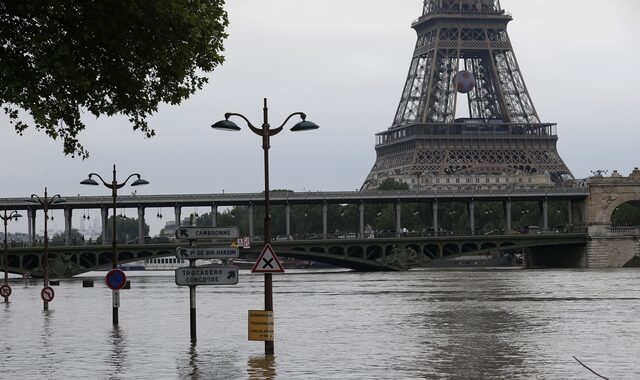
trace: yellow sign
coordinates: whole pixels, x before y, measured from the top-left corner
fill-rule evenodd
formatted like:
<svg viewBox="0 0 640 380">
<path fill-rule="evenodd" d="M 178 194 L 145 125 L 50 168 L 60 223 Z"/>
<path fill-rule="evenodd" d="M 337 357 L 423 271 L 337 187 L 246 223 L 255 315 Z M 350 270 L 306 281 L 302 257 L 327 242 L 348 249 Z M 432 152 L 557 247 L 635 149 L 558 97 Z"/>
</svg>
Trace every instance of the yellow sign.
<svg viewBox="0 0 640 380">
<path fill-rule="evenodd" d="M 273 311 L 253 310 L 248 310 L 248 340 L 255 341 L 274 341 L 274 326 Z"/>
</svg>

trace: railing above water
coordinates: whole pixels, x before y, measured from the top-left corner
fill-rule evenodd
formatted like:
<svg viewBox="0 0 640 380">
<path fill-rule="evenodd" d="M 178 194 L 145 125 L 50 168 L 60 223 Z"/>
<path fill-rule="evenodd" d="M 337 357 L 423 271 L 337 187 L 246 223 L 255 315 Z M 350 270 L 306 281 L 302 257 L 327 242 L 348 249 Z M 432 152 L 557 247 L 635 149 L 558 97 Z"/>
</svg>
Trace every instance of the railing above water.
<svg viewBox="0 0 640 380">
<path fill-rule="evenodd" d="M 615 235 L 636 236 L 640 236 L 640 227 L 638 226 L 632 226 L 630 227 L 611 227 L 608 229 L 610 234 Z"/>
</svg>

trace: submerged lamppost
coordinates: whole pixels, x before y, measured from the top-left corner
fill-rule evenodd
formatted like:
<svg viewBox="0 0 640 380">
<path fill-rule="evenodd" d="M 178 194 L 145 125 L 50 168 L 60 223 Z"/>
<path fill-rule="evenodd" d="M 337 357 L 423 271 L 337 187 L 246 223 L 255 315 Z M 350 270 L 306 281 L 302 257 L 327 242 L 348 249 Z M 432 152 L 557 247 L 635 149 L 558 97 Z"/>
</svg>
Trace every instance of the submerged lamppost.
<svg viewBox="0 0 640 380">
<path fill-rule="evenodd" d="M 232 116 L 236 116 L 242 118 L 253 133 L 262 137 L 262 146 L 264 153 L 264 180 L 265 188 L 264 192 L 265 196 L 264 225 L 264 245 L 265 247 L 271 243 L 272 236 L 271 231 L 270 199 L 269 190 L 269 159 L 270 137 L 277 134 L 282 131 L 284 126 L 292 116 L 300 116 L 302 120 L 294 125 L 290 130 L 293 131 L 303 131 L 317 129 L 319 126 L 312 122 L 306 120 L 306 114 L 301 112 L 296 112 L 289 115 L 279 127 L 272 129 L 268 122 L 268 113 L 267 100 L 265 97 L 263 111 L 263 123 L 260 128 L 254 127 L 251 123 L 244 115 L 236 113 L 225 113 L 225 119 L 217 122 L 211 126 L 211 128 L 232 131 L 238 131 L 242 129 L 233 122 L 228 120 Z M 273 311 L 272 286 L 272 273 L 264 273 L 264 302 L 266 311 Z M 265 340 L 265 355 L 274 355 L 274 342 L 271 340 Z"/>
<path fill-rule="evenodd" d="M 112 269 L 116 269 L 118 264 L 116 228 L 116 211 L 117 206 L 116 202 L 117 198 L 117 190 L 125 186 L 130 179 L 134 177 L 138 177 L 135 181 L 131 183 L 131 186 L 147 185 L 149 182 L 141 178 L 141 175 L 137 173 L 132 174 L 127 177 L 127 179 L 120 183 L 117 182 L 116 175 L 116 166 L 114 163 L 113 168 L 113 175 L 111 183 L 106 182 L 98 173 L 89 173 L 88 178 L 80 182 L 80 184 L 98 186 L 98 182 L 92 178 L 94 176 L 100 179 L 100 180 L 104 186 L 112 190 L 113 221 L 112 228 Z M 113 290 L 112 294 L 113 308 L 112 314 L 113 326 L 118 325 L 118 309 L 119 303 L 117 300 L 118 295 L 117 290 Z"/>
<path fill-rule="evenodd" d="M 17 221 L 21 215 L 16 211 L 11 211 L 8 215 L 6 208 L 4 211 L 4 215 L 0 215 L 0 219 L 2 219 L 4 224 L 4 284 L 8 286 L 8 252 L 7 231 L 7 222 L 11 220 Z M 8 301 L 9 295 L 3 297 L 6 304 Z"/>
<path fill-rule="evenodd" d="M 43 268 L 43 292 L 49 286 L 48 274 L 48 219 L 48 210 L 51 205 L 64 202 L 66 201 L 58 194 L 56 194 L 49 199 L 47 189 L 45 186 L 44 197 L 42 198 L 33 193 L 28 201 L 34 203 L 40 204 L 43 208 L 44 214 L 44 245 Z M 44 310 L 48 310 L 48 302 L 43 295 L 43 306 Z"/>
</svg>

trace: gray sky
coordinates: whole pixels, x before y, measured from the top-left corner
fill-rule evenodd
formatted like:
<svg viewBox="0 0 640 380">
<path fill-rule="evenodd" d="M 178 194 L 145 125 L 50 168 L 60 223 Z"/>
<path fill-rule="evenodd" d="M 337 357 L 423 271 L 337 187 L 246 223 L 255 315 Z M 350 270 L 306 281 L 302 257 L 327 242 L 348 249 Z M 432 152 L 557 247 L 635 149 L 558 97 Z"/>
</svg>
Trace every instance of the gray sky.
<svg viewBox="0 0 640 380">
<path fill-rule="evenodd" d="M 158 136 L 148 140 L 131 129 L 125 118 L 86 119 L 89 128 L 79 137 L 92 156 L 86 161 L 61 155 L 61 144 L 29 129 L 22 138 L 14 133 L 4 116 L 0 121 L 2 187 L 0 197 L 19 197 L 43 193 L 44 187 L 63 195 L 110 195 L 108 189 L 78 185 L 91 171 L 110 178 L 112 165 L 117 164 L 119 181 L 137 171 L 152 184 L 137 189 L 140 194 L 159 194 L 263 191 L 263 164 L 260 138 L 247 129 L 234 133 L 211 130 L 210 125 L 228 112 L 244 113 L 256 126 L 262 122 L 262 98 L 268 97 L 271 126 L 278 126 L 290 112 L 302 111 L 322 128 L 313 132 L 297 133 L 284 132 L 271 139 L 271 187 L 305 191 L 358 190 L 375 161 L 374 134 L 389 128 L 398 104 L 417 37 L 409 24 L 421 15 L 422 0 L 228 0 L 227 9 L 231 23 L 226 44 L 226 62 L 213 73 L 207 87 L 179 106 L 163 106 L 150 121 Z M 635 94 L 640 86 L 640 76 L 634 74 L 640 60 L 640 22 L 640 3 L 635 0 L 501 0 L 502 6 L 515 17 L 508 30 L 533 103 L 543 121 L 558 123 L 559 153 L 577 178 L 584 178 L 594 169 L 617 169 L 626 176 L 639 163 L 637 151 L 640 132 L 636 112 L 640 104 Z M 167 208 L 164 220 L 156 220 L 156 210 L 146 211 L 153 235 L 173 214 Z M 64 228 L 61 213 L 57 228 Z M 128 194 L 134 189 L 127 187 L 120 191 Z"/>
</svg>

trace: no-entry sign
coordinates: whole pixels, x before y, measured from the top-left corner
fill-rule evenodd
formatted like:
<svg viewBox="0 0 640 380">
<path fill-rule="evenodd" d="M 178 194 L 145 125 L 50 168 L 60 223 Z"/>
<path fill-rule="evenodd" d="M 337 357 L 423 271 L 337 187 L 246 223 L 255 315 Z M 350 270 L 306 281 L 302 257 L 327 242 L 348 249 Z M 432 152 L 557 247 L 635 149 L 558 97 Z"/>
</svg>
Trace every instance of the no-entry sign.
<svg viewBox="0 0 640 380">
<path fill-rule="evenodd" d="M 121 270 L 117 269 L 113 269 L 108 272 L 105 278 L 108 287 L 113 290 L 120 290 L 125 286 L 126 282 L 126 277 L 125 273 Z"/>
</svg>

